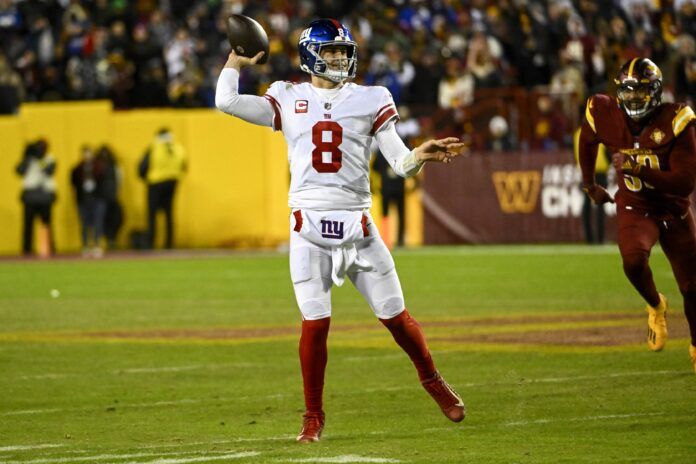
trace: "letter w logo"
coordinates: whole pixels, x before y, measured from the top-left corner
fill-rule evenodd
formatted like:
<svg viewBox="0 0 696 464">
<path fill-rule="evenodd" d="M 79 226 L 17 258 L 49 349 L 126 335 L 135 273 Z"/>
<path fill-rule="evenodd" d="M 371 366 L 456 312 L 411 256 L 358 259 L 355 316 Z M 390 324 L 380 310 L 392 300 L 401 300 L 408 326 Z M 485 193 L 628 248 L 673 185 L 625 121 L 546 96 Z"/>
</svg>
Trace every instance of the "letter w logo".
<svg viewBox="0 0 696 464">
<path fill-rule="evenodd" d="M 344 222 L 340 221 L 321 220 L 322 231 L 321 235 L 325 238 L 336 239 L 343 239 L 344 235 Z"/>
<path fill-rule="evenodd" d="M 505 213 L 509 214 L 514 213 L 523 213 L 527 214 L 531 213 L 535 210 L 538 200 L 541 182 L 541 173 L 537 171 L 514 171 L 506 172 L 501 171 L 492 173 L 492 179 L 495 186 L 496 192 L 501 210 Z"/>
</svg>

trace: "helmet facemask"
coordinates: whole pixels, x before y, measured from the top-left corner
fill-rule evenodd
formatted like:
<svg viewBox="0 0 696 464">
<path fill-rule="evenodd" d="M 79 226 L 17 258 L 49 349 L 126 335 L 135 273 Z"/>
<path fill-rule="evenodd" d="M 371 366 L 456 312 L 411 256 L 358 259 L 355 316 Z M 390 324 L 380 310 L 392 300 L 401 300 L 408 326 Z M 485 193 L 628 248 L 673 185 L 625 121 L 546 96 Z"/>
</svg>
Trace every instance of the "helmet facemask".
<svg viewBox="0 0 696 464">
<path fill-rule="evenodd" d="M 644 58 L 635 58 L 624 63 L 615 80 L 617 87 L 617 99 L 622 109 L 631 119 L 638 121 L 647 117 L 660 105 L 662 93 L 662 74 L 658 66 L 648 59 Z"/>
<path fill-rule="evenodd" d="M 315 59 L 313 69 L 307 69 L 303 64 L 303 70 L 310 73 L 327 79 L 333 82 L 339 83 L 351 78 L 355 78 L 357 67 L 357 46 L 354 42 L 334 41 L 319 44 L 315 43 L 307 45 L 307 51 L 313 55 Z M 331 47 L 342 47 L 346 49 L 346 58 L 332 59 L 325 60 L 322 56 L 322 50 Z"/>
<path fill-rule="evenodd" d="M 660 102 L 659 87 L 659 83 L 655 82 L 651 83 L 641 83 L 634 79 L 625 79 L 620 85 L 617 91 L 617 97 L 623 109 L 629 117 L 635 120 L 639 120 L 644 118 L 649 115 Z"/>
</svg>

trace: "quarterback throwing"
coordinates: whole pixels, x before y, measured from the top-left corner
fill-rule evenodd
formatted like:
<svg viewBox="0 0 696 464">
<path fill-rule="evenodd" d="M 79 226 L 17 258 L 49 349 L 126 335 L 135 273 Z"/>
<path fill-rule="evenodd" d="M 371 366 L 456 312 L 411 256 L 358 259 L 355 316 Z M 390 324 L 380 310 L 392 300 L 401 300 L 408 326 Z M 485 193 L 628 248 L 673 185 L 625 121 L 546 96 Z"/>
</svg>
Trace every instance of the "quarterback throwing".
<svg viewBox="0 0 696 464">
<path fill-rule="evenodd" d="M 383 87 L 368 87 L 350 83 L 357 70 L 357 45 L 347 27 L 332 19 L 321 19 L 312 22 L 301 35 L 298 46 L 302 70 L 311 75 L 311 83 L 274 82 L 263 97 L 238 94 L 239 72 L 242 66 L 256 64 L 263 52 L 250 59 L 231 52 L 218 81 L 216 93 L 216 107 L 222 111 L 254 124 L 271 127 L 282 132 L 287 142 L 291 181 L 289 194 L 290 218 L 290 272 L 296 298 L 302 317 L 302 331 L 299 347 L 306 410 L 301 431 L 296 440 L 302 442 L 314 442 L 319 440 L 324 427 L 323 391 L 331 310 L 331 289 L 334 284 L 341 286 L 347 276 L 414 364 L 423 386 L 451 421 L 460 422 L 466 414 L 462 400 L 436 370 L 420 326 L 405 308 L 404 298 L 393 260 L 370 217 L 371 196 L 369 181 L 370 146 L 373 138 L 396 173 L 404 177 L 416 175 L 426 162 L 448 163 L 465 148 L 456 138 L 430 140 L 411 150 L 404 145 L 394 127 L 398 114 L 389 91 Z"/>
</svg>

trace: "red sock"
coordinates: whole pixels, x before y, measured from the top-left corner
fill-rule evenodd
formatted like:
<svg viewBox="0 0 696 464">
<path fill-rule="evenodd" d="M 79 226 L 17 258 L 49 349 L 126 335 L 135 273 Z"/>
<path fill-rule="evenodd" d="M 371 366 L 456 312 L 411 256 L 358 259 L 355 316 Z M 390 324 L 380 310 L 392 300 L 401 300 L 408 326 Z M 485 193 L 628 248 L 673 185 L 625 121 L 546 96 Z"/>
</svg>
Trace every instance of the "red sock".
<svg viewBox="0 0 696 464">
<path fill-rule="evenodd" d="M 324 375 L 328 357 L 327 352 L 327 341 L 330 322 L 330 318 L 316 320 L 303 320 L 302 325 L 302 333 L 299 345 L 299 351 L 304 387 L 304 393 L 306 409 L 309 412 L 323 412 L 323 397 Z"/>
<path fill-rule="evenodd" d="M 416 320 L 409 313 L 405 310 L 397 316 L 391 319 L 379 319 L 390 331 L 394 339 L 397 343 L 409 356 L 418 371 L 418 375 L 421 381 L 431 378 L 435 375 L 436 370 L 429 351 L 422 329 Z"/>
</svg>

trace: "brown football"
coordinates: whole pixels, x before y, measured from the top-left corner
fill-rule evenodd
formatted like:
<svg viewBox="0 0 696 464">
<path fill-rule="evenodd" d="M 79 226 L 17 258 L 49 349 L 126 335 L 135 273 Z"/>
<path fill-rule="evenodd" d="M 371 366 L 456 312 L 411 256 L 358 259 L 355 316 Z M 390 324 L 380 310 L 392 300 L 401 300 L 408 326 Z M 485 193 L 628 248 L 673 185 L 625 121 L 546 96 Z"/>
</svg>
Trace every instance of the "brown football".
<svg viewBox="0 0 696 464">
<path fill-rule="evenodd" d="M 240 14 L 232 14 L 227 20 L 227 31 L 228 39 L 232 48 L 238 55 L 251 58 L 263 50 L 265 53 L 258 63 L 262 64 L 267 61 L 269 53 L 269 43 L 267 34 L 258 22 L 251 18 Z"/>
</svg>

